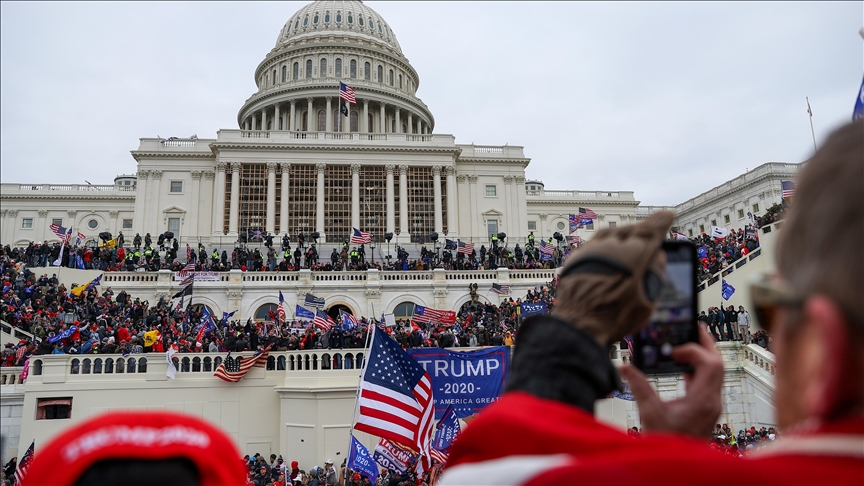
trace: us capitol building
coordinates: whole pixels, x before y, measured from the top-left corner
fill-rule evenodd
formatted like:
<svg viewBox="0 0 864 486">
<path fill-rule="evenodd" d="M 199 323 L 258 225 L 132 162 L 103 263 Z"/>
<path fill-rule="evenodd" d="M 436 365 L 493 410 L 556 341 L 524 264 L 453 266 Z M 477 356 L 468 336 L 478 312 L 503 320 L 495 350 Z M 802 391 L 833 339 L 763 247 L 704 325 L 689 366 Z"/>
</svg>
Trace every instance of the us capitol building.
<svg viewBox="0 0 864 486">
<path fill-rule="evenodd" d="M 659 208 L 676 211 L 679 231 L 692 235 L 716 226 L 743 228 L 749 211 L 757 216 L 781 199 L 780 181 L 794 177 L 799 164 L 766 163 L 672 208 L 639 205 L 631 190 L 546 190 L 542 182 L 526 180 L 525 170 L 531 161 L 519 145 L 458 145 L 454 135 L 436 133 L 432 110 L 416 95 L 421 79 L 402 51 L 392 27 L 372 9 L 360 1 L 327 0 L 311 3 L 294 14 L 279 32 L 276 43 L 254 71 L 257 89 L 239 108 L 236 127 L 217 131 L 215 138 L 143 138 L 131 153 L 137 164 L 136 174 L 118 176 L 113 185 L 18 183 L 0 185 L 0 243 L 23 247 L 32 241 L 58 241 L 49 228 L 52 222 L 84 234 L 92 245 L 100 232 L 123 233 L 129 243 L 135 234 L 172 232 L 184 243 L 230 250 L 247 231 L 265 231 L 280 236 L 319 233 L 319 245 L 336 245 L 347 239 L 353 226 L 370 233 L 378 244 L 376 259 L 385 257 L 384 235 L 416 252 L 432 235 L 488 245 L 490 235 L 506 232 L 508 244 L 524 244 L 530 232 L 543 239 L 568 232 L 568 215 L 582 207 L 596 211 L 598 218 L 576 234 L 587 240 L 600 228 L 634 223 Z M 164 355 L 151 356 L 145 368 L 127 367 L 126 374 L 97 374 L 67 355 L 45 356 L 23 386 L 14 371 L 2 375 L 4 432 L 10 439 L 5 451 L 22 453 L 34 437 L 38 444 L 86 416 L 112 409 L 176 409 L 203 416 L 224 428 L 245 452 L 280 453 L 308 467 L 345 450 L 357 378 L 356 370 L 317 369 L 334 358 L 324 350 L 279 353 L 267 370 L 255 369 L 234 387 L 212 377 L 212 357 L 194 358 L 176 380 L 166 380 Z M 408 314 L 415 304 L 454 310 L 469 300 L 468 283 L 479 282 L 485 290 L 493 282 L 511 284 L 514 298 L 554 278 L 554 270 L 435 271 L 416 272 L 224 272 L 217 281 L 196 283 L 195 298 L 217 315 L 240 308 L 240 317 L 262 318 L 276 303 L 276 289 L 285 290 L 290 309 L 309 291 L 326 298 L 328 307 L 341 306 L 355 315 Z M 732 346 L 722 352 L 734 374 L 727 381 L 727 414 L 736 423 L 773 423 L 768 397 L 773 391 L 773 364 L 759 350 Z M 106 272 L 101 284 L 148 299 L 171 295 L 180 287 L 171 272 Z M 599 415 L 624 427 L 639 423 L 633 403 L 609 400 L 598 408 Z M 72 418 L 54 422 L 33 419 L 39 400 L 68 400 Z M 340 82 L 354 89 L 355 102 L 341 115 Z M 683 393 L 683 381 L 677 378 L 657 385 L 669 396 Z M 751 268 L 769 265 L 762 257 L 726 278 L 733 284 Z M 80 274 L 60 279 L 90 280 Z M 364 444 L 374 447 L 374 439 L 363 436 Z M 719 285 L 709 289 L 718 301 Z"/>
</svg>

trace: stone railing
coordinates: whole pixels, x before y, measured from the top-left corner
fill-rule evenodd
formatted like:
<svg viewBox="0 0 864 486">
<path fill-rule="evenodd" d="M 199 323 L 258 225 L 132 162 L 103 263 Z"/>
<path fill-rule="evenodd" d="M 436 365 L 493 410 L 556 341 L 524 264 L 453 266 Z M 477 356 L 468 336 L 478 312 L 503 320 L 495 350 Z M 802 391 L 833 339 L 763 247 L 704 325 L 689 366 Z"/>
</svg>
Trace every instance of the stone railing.
<svg viewBox="0 0 864 486">
<path fill-rule="evenodd" d="M 528 197 L 543 199 L 544 198 L 566 198 L 576 200 L 608 200 L 635 201 L 634 194 L 632 191 L 586 191 L 564 190 L 536 190 L 534 191 L 526 191 Z"/>
<path fill-rule="evenodd" d="M 23 367 L 17 366 L 19 367 L 0 367 L 0 386 L 5 385 L 19 385 L 24 384 L 26 380 L 21 380 L 20 378 L 23 371 Z"/>
<path fill-rule="evenodd" d="M 800 164 L 792 163 L 777 163 L 773 162 L 764 164 L 723 184 L 703 193 L 680 204 L 675 207 L 676 213 L 680 214 L 700 205 L 718 198 L 724 197 L 732 190 L 760 179 L 771 176 L 783 176 L 794 177 L 800 169 Z"/>
<path fill-rule="evenodd" d="M 750 367 L 755 368 L 773 377 L 775 376 L 775 359 L 774 354 L 755 344 L 751 344 L 744 347 L 745 367 Z"/>
<path fill-rule="evenodd" d="M 170 138 L 168 139 L 163 139 L 161 142 L 162 145 L 166 147 L 196 147 L 197 138 L 194 139 L 190 138 Z"/>
<path fill-rule="evenodd" d="M 223 129 L 218 132 L 216 143 L 254 143 L 258 142 L 265 143 L 285 143 L 289 144 L 306 143 L 331 143 L 335 141 L 364 142 L 381 142 L 390 144 L 403 143 L 420 143 L 455 147 L 455 139 L 452 135 L 432 134 L 382 133 L 307 131 L 269 130 L 229 130 Z"/>
<path fill-rule="evenodd" d="M 36 342 L 41 342 L 41 339 L 28 332 L 13 325 L 5 321 L 0 320 L 0 330 L 10 335 L 14 338 L 19 339 L 26 339 L 33 340 Z"/>
<path fill-rule="evenodd" d="M 3 194 L 31 194 L 36 192 L 43 193 L 61 193 L 78 192 L 91 193 L 95 192 L 102 193 L 115 193 L 127 195 L 133 195 L 136 190 L 136 186 L 106 185 L 82 184 L 27 184 L 5 183 L 0 186 Z"/>
</svg>

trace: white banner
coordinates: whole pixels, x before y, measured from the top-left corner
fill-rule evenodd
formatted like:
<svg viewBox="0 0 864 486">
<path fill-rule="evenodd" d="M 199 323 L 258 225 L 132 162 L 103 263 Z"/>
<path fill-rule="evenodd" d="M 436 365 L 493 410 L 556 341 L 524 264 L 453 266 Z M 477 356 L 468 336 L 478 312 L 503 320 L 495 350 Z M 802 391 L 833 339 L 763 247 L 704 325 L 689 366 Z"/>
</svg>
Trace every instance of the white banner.
<svg viewBox="0 0 864 486">
<path fill-rule="evenodd" d="M 195 281 L 220 281 L 221 277 L 219 272 L 174 272 L 174 281 L 181 281 L 189 276 L 193 277 Z"/>
<path fill-rule="evenodd" d="M 715 239 L 719 239 L 726 238 L 728 234 L 728 232 L 726 228 L 716 226 L 712 226 L 711 229 L 711 237 Z"/>
</svg>

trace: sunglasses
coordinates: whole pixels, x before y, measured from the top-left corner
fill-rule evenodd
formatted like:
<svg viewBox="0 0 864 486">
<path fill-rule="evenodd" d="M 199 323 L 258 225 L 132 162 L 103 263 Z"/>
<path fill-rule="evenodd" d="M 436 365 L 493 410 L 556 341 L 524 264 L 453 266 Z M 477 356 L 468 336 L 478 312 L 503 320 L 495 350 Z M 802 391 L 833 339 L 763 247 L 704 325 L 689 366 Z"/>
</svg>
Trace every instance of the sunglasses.
<svg viewBox="0 0 864 486">
<path fill-rule="evenodd" d="M 758 323 L 767 333 L 771 334 L 774 330 L 778 311 L 780 307 L 795 308 L 801 308 L 804 302 L 804 298 L 795 294 L 790 285 L 778 277 L 765 274 L 758 274 L 750 284 L 750 296 L 756 319 Z"/>
</svg>

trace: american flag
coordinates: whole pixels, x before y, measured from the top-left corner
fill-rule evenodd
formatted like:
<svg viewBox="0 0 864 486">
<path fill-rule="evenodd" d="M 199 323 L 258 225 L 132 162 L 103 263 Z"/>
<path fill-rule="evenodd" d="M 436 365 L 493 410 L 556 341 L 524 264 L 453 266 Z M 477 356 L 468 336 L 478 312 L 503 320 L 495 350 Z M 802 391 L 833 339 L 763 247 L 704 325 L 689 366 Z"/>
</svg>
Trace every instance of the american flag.
<svg viewBox="0 0 864 486">
<path fill-rule="evenodd" d="M 457 254 L 462 254 L 471 255 L 474 250 L 474 243 L 465 243 L 460 240 L 457 243 Z"/>
<path fill-rule="evenodd" d="M 371 244 L 371 238 L 370 233 L 361 231 L 356 228 L 352 228 L 352 234 L 350 240 L 351 244 Z"/>
<path fill-rule="evenodd" d="M 540 243 L 539 247 L 539 251 L 544 254 L 552 256 L 554 253 L 555 248 L 553 244 L 548 243 L 545 241 L 541 240 Z"/>
<path fill-rule="evenodd" d="M 795 183 L 792 181 L 781 181 L 782 198 L 790 198 L 794 196 L 795 188 Z"/>
<path fill-rule="evenodd" d="M 447 454 L 433 447 L 430 452 L 432 459 L 442 464 L 446 464 L 449 458 L 449 454 Z"/>
<path fill-rule="evenodd" d="M 354 89 L 341 82 L 340 83 L 340 98 L 345 100 L 352 104 L 356 104 L 355 91 Z"/>
<path fill-rule="evenodd" d="M 86 237 L 83 233 L 79 232 L 78 231 L 76 238 L 76 245 L 80 245 L 86 238 Z"/>
<path fill-rule="evenodd" d="M 66 240 L 67 229 L 53 222 L 49 227 L 54 234 L 62 241 Z"/>
<path fill-rule="evenodd" d="M 16 468 L 14 472 L 16 483 L 20 484 L 26 472 L 33 460 L 35 443 L 35 439 L 28 448 L 21 460 L 18 463 Z"/>
<path fill-rule="evenodd" d="M 497 283 L 493 283 L 492 286 L 491 291 L 501 295 L 506 295 L 510 294 L 510 285 L 502 285 Z"/>
<path fill-rule="evenodd" d="M 187 262 L 191 261 L 191 257 L 192 251 L 191 247 L 188 242 L 186 246 L 186 248 Z M 194 270 L 194 266 L 193 264 L 193 268 Z"/>
<path fill-rule="evenodd" d="M 569 214 L 569 232 L 572 233 L 583 226 L 580 218 L 575 214 Z"/>
<path fill-rule="evenodd" d="M 328 330 L 335 324 L 333 320 L 329 316 L 329 315 L 322 310 L 317 308 L 315 317 L 312 322 L 314 326 L 324 331 Z"/>
<path fill-rule="evenodd" d="M 433 392 L 430 377 L 420 365 L 392 339 L 376 327 L 371 344 L 369 358 L 362 378 L 359 403 L 360 413 L 355 429 L 389 440 L 412 446 L 428 460 L 430 453 L 431 437 L 434 419 L 434 407 Z"/>
<path fill-rule="evenodd" d="M 340 309 L 340 315 L 342 322 L 342 330 L 346 330 L 349 331 L 357 328 L 358 324 L 356 317 Z"/>
<path fill-rule="evenodd" d="M 584 219 L 592 220 L 597 218 L 597 214 L 592 210 L 580 207 L 579 206 L 578 211 L 580 219 L 586 220 Z"/>
<path fill-rule="evenodd" d="M 194 274 L 187 274 L 187 276 L 181 281 L 180 285 L 186 287 L 184 286 L 190 285 L 195 282 L 194 281 Z"/>
<path fill-rule="evenodd" d="M 257 351 L 254 356 L 232 358 L 229 352 L 228 356 L 218 367 L 213 375 L 227 382 L 232 383 L 239 381 L 253 367 L 266 367 L 268 357 L 271 346 L 269 344 L 265 349 Z"/>
<path fill-rule="evenodd" d="M 195 264 L 191 263 L 187 263 L 181 270 L 179 273 L 194 272 L 196 268 Z"/>
<path fill-rule="evenodd" d="M 304 305 L 307 307 L 311 307 L 316 308 L 323 307 L 325 304 L 325 299 L 317 297 L 310 293 L 306 293 L 304 301 Z"/>
<path fill-rule="evenodd" d="M 284 307 L 285 304 L 283 295 L 281 291 L 279 291 L 279 303 L 277 309 L 277 314 L 281 322 L 285 322 L 286 316 L 285 310 Z"/>
<path fill-rule="evenodd" d="M 454 311 L 440 310 L 435 309 L 417 305 L 415 305 L 412 320 L 423 323 L 438 322 L 445 324 L 451 324 L 455 323 L 455 318 L 456 314 Z"/>
</svg>

